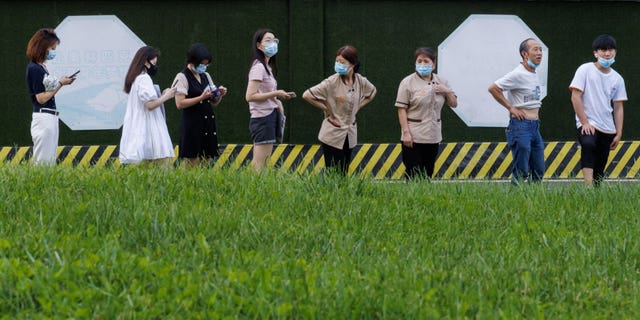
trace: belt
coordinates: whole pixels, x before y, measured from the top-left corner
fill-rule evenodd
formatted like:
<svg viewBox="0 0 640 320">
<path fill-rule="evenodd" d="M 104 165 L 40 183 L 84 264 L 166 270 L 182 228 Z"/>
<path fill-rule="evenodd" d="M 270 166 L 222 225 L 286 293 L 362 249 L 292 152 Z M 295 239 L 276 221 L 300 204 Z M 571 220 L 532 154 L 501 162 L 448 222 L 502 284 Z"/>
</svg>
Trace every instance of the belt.
<svg viewBox="0 0 640 320">
<path fill-rule="evenodd" d="M 424 121 L 420 119 L 407 118 L 408 123 L 409 122 L 412 122 L 419 123 Z M 440 122 L 440 119 L 436 119 L 436 122 Z"/>
<path fill-rule="evenodd" d="M 46 113 L 51 114 L 57 116 L 59 115 L 59 112 L 57 110 L 53 109 L 46 108 L 42 108 L 37 111 L 33 113 Z"/>
</svg>

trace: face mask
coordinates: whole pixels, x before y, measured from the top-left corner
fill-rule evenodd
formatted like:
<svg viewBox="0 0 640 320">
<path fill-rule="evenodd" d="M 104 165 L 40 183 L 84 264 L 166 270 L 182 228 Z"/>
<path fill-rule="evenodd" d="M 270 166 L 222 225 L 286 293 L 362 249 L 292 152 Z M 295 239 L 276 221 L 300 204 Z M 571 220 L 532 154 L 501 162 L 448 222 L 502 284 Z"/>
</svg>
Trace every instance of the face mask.
<svg viewBox="0 0 640 320">
<path fill-rule="evenodd" d="M 428 76 L 433 71 L 433 67 L 430 65 L 428 65 L 416 64 L 415 67 L 417 73 L 421 76 Z"/>
<path fill-rule="evenodd" d="M 347 66 L 347 65 L 337 62 L 335 62 L 334 67 L 335 72 L 341 75 L 347 75 L 348 73 L 349 69 Z"/>
<path fill-rule="evenodd" d="M 206 71 L 208 66 L 203 64 L 199 64 L 198 66 L 193 68 L 193 71 L 199 74 L 204 74 Z"/>
<path fill-rule="evenodd" d="M 151 66 L 147 68 L 147 74 L 149 74 L 151 76 L 155 76 L 157 74 L 158 68 L 156 65 L 149 63 L 150 65 Z"/>
<path fill-rule="evenodd" d="M 268 45 L 264 47 L 264 53 L 267 57 L 271 57 L 277 54 L 278 50 L 278 44 L 274 42 L 273 42 Z"/>
<path fill-rule="evenodd" d="M 601 58 L 603 57 L 598 57 L 598 61 L 600 65 L 604 68 L 608 68 L 615 62 L 615 58 L 607 59 Z"/>
<path fill-rule="evenodd" d="M 52 60 L 53 59 L 56 57 L 56 51 L 52 49 L 48 51 L 46 59 L 48 60 Z"/>
<path fill-rule="evenodd" d="M 527 63 L 531 68 L 536 69 L 539 65 L 534 63 L 529 59 L 528 58 Z"/>
</svg>

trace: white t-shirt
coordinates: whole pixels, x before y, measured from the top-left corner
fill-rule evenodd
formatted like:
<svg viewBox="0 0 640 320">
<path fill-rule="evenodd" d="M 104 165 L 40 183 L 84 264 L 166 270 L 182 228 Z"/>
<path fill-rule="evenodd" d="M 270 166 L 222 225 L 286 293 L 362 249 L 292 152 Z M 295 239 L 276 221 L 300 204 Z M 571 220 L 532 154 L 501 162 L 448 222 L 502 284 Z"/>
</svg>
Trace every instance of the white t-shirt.
<svg viewBox="0 0 640 320">
<path fill-rule="evenodd" d="M 511 104 L 516 107 L 526 109 L 533 109 L 541 107 L 541 87 L 539 78 L 537 73 L 528 71 L 521 63 L 516 68 L 495 82 L 496 85 L 502 90 L 507 92 L 506 97 Z"/>
<path fill-rule="evenodd" d="M 615 134 L 616 130 L 613 115 L 612 101 L 627 101 L 627 96 L 624 81 L 620 74 L 613 69 L 606 73 L 600 72 L 592 61 L 581 65 L 577 70 L 569 87 L 571 89 L 577 89 L 583 92 L 582 99 L 585 113 L 590 124 L 600 131 L 606 133 Z M 575 119 L 577 128 L 581 127 L 581 123 L 576 114 Z"/>
</svg>

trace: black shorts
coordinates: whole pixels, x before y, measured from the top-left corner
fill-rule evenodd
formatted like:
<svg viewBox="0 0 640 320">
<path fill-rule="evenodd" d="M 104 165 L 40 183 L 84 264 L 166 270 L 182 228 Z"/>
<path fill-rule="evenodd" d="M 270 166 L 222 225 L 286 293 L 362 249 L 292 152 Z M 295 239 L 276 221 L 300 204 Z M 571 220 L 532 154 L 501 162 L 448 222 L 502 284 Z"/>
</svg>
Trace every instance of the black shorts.
<svg viewBox="0 0 640 320">
<path fill-rule="evenodd" d="M 282 141 L 281 120 L 280 112 L 275 108 L 272 113 L 264 117 L 254 118 L 250 118 L 249 129 L 254 144 L 272 144 Z"/>
</svg>

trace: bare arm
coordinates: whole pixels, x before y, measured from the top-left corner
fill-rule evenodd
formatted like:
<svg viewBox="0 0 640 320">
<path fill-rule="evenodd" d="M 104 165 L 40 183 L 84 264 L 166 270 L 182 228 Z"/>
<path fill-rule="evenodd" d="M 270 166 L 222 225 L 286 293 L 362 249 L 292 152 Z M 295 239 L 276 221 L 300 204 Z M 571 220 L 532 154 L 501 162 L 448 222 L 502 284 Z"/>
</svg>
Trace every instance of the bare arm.
<svg viewBox="0 0 640 320">
<path fill-rule="evenodd" d="M 453 108 L 457 107 L 457 97 L 453 91 L 449 88 L 441 84 L 437 84 L 435 91 L 438 94 L 442 94 L 445 98 L 445 102 L 449 107 Z"/>
<path fill-rule="evenodd" d="M 339 127 L 341 126 L 341 123 L 337 120 L 335 116 L 328 106 L 324 104 L 321 100 L 319 100 L 314 97 L 313 96 L 309 90 L 306 90 L 303 94 L 303 99 L 310 103 L 314 107 L 318 108 L 324 112 L 325 118 L 333 125 Z"/>
<path fill-rule="evenodd" d="M 57 87 L 52 91 L 46 91 L 36 94 L 36 99 L 39 104 L 43 105 L 54 97 L 57 93 L 64 85 L 68 85 L 72 83 L 73 83 L 76 78 L 68 77 L 65 76 L 60 80 Z"/>
<path fill-rule="evenodd" d="M 618 143 L 620 142 L 622 133 L 623 125 L 623 114 L 624 116 L 623 107 L 623 101 L 614 101 L 613 110 L 614 108 L 613 112 L 614 120 L 616 128 L 616 134 L 611 144 L 611 149 L 615 149 Z"/>
<path fill-rule="evenodd" d="M 582 130 L 581 128 L 582 134 L 592 135 L 595 134 L 595 128 L 589 123 L 585 112 L 584 111 L 584 107 L 582 99 L 583 91 L 579 90 L 575 88 L 571 88 L 571 102 L 573 106 L 575 113 L 579 120 L 581 124 Z"/>
<path fill-rule="evenodd" d="M 413 144 L 413 139 L 408 125 L 407 114 L 407 109 L 405 108 L 397 108 L 398 110 L 398 115 L 400 126 L 401 126 L 402 134 L 401 140 L 403 144 L 404 145 L 408 147 L 412 148 Z"/>
<path fill-rule="evenodd" d="M 501 89 L 494 83 L 488 88 L 488 90 L 495 100 L 507 109 L 511 115 L 515 117 L 520 120 L 524 119 L 526 115 L 525 112 L 511 105 L 505 97 Z"/>
<path fill-rule="evenodd" d="M 453 91 L 451 91 L 445 95 L 445 101 L 449 107 L 454 108 L 456 108 L 458 104 L 457 100 L 457 96 L 455 95 Z"/>
<path fill-rule="evenodd" d="M 160 97 L 156 99 L 148 101 L 144 103 L 145 108 L 149 110 L 152 110 L 158 107 L 168 100 L 174 97 L 176 90 L 175 86 L 174 88 L 169 88 L 165 89 Z"/>
<path fill-rule="evenodd" d="M 306 90 L 303 94 L 303 99 L 305 100 L 313 106 L 318 108 L 322 110 L 326 113 L 330 113 L 330 111 L 328 107 L 321 101 L 313 97 L 309 90 Z"/>
<path fill-rule="evenodd" d="M 270 92 L 264 93 L 258 93 L 258 89 L 261 82 L 257 80 L 250 80 L 248 84 L 245 96 L 245 100 L 248 102 L 259 102 L 267 100 L 276 97 L 280 99 L 288 100 L 292 98 L 288 93 L 283 90 L 278 90 Z"/>
<path fill-rule="evenodd" d="M 377 94 L 377 90 L 375 87 L 374 89 L 370 96 L 364 98 L 360 103 L 358 107 L 358 111 L 374 99 Z"/>
</svg>

